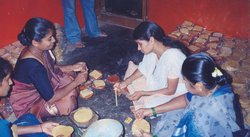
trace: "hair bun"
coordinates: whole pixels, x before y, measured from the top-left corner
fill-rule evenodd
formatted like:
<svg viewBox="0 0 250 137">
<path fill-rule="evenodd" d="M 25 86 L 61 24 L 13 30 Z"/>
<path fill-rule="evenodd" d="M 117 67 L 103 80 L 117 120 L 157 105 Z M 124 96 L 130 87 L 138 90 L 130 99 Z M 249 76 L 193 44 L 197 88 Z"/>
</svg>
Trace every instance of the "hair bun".
<svg viewBox="0 0 250 137">
<path fill-rule="evenodd" d="M 21 44 L 25 46 L 26 45 L 30 45 L 30 42 L 28 42 L 27 37 L 26 38 L 25 33 L 23 29 L 21 32 L 21 33 L 18 34 L 18 37 L 17 37 Z"/>
</svg>

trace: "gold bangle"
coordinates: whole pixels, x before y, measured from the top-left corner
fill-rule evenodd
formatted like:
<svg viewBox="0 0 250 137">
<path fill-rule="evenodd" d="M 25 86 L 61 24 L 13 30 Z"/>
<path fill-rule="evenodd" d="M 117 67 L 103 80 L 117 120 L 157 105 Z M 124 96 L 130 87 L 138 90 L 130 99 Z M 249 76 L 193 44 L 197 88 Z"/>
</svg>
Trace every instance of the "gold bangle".
<svg viewBox="0 0 250 137">
<path fill-rule="evenodd" d="M 124 80 L 129 79 L 131 80 L 130 84 L 127 85 L 130 85 L 132 84 L 132 79 L 129 77 L 128 77 Z"/>
</svg>

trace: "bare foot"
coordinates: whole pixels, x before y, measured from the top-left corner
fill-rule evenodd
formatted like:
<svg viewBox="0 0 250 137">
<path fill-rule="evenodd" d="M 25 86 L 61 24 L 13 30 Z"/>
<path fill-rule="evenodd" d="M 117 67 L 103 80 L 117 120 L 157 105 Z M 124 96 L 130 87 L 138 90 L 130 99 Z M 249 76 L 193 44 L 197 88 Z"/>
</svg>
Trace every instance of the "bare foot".
<svg viewBox="0 0 250 137">
<path fill-rule="evenodd" d="M 75 46 L 77 48 L 82 48 L 86 46 L 80 41 L 78 42 L 77 42 L 74 44 L 72 45 Z"/>
<path fill-rule="evenodd" d="M 101 37 L 107 37 L 107 34 L 104 32 L 103 32 L 98 36 Z"/>
<path fill-rule="evenodd" d="M 129 107 L 132 112 L 135 113 L 135 106 L 131 106 Z"/>
</svg>

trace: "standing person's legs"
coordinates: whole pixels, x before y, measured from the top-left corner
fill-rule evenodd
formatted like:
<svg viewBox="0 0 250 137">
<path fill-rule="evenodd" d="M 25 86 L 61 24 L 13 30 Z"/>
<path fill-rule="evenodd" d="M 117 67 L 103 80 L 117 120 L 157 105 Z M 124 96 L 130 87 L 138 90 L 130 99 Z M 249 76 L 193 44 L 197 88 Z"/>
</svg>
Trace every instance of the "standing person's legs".
<svg viewBox="0 0 250 137">
<path fill-rule="evenodd" d="M 98 27 L 96 15 L 94 11 L 95 4 L 95 0 L 80 0 L 81 2 L 82 7 L 84 16 L 85 28 L 85 29 L 87 36 L 96 37 L 101 36 L 102 32 L 101 31 Z"/>
<path fill-rule="evenodd" d="M 78 23 L 75 12 L 75 0 L 62 0 L 63 12 L 64 20 L 64 24 L 66 35 L 66 36 L 68 40 L 71 44 L 74 44 L 81 41 L 81 30 Z"/>
</svg>

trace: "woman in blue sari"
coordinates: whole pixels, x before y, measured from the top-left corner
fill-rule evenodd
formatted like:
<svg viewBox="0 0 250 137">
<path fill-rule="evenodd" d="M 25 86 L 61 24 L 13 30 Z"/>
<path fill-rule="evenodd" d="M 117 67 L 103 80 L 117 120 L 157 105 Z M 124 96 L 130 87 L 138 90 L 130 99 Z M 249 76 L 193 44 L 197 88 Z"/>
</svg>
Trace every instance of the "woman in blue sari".
<svg viewBox="0 0 250 137">
<path fill-rule="evenodd" d="M 154 108 L 136 110 L 135 117 L 141 119 L 147 116 L 155 116 L 159 113 L 163 113 L 161 120 L 157 124 L 152 135 L 141 131 L 144 137 L 166 137 L 170 136 L 175 137 L 206 137 L 210 136 L 217 137 L 242 137 L 247 136 L 249 130 L 244 124 L 237 95 L 232 92 L 230 85 L 232 81 L 227 73 L 216 65 L 213 59 L 208 55 L 204 53 L 199 53 L 188 56 L 185 60 L 182 66 L 182 73 L 186 82 L 186 86 L 189 92 L 172 100 L 169 102 Z"/>
<path fill-rule="evenodd" d="M 55 126 L 59 125 L 58 123 L 50 122 L 40 123 L 36 117 L 33 114 L 29 113 L 22 116 L 16 120 L 13 124 L 6 120 L 4 120 L 0 118 L 0 129 L 1 129 L 0 133 L 0 137 L 18 137 L 16 136 L 23 137 L 32 137 L 36 136 L 43 137 L 48 137 L 48 135 L 52 135 L 52 131 Z M 10 63 L 2 58 L 0 58 L 0 97 L 3 97 L 7 95 L 11 85 L 13 84 L 13 82 L 10 77 L 11 66 Z"/>
</svg>

